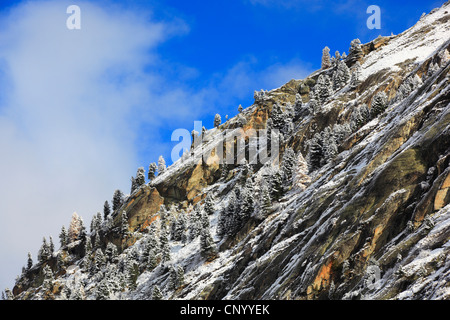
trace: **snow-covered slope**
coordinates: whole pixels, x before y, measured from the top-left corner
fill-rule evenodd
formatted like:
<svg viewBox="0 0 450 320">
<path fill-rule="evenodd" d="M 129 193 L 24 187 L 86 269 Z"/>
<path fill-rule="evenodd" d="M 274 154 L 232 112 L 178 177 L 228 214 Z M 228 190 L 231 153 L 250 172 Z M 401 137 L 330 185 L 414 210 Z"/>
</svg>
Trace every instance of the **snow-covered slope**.
<svg viewBox="0 0 450 320">
<path fill-rule="evenodd" d="M 186 155 L 153 180 L 134 191 L 113 214 L 109 221 L 105 221 L 86 236 L 61 248 L 23 273 L 13 291 L 15 299 L 367 299 L 449 299 L 450 181 L 450 3 L 422 17 L 416 25 L 399 35 L 377 39 L 358 48 L 360 54 L 353 53 L 330 68 L 316 71 L 305 79 L 291 81 L 278 89 L 255 93 L 255 103 L 219 127 L 206 131 L 202 144 L 191 151 L 197 156 L 199 148 L 210 151 L 235 129 L 280 129 L 280 164 L 248 165 L 224 165 L 213 162 L 214 156 L 204 159 Z M 344 70 L 344 80 L 340 80 L 338 70 Z M 91 240 L 93 249 L 85 246 Z"/>
</svg>

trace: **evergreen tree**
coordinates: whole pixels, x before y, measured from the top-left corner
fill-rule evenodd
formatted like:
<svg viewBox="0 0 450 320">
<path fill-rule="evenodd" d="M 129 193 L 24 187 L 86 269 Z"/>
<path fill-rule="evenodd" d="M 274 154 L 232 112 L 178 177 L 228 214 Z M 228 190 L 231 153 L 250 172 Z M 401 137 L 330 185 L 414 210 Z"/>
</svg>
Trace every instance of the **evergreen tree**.
<svg viewBox="0 0 450 320">
<path fill-rule="evenodd" d="M 243 109 L 242 105 L 240 104 L 238 107 L 238 112 L 241 113 L 242 113 Z"/>
<path fill-rule="evenodd" d="M 107 220 L 107 218 L 110 214 L 111 213 L 111 209 L 108 201 L 105 201 L 103 211 L 103 216 L 104 220 Z"/>
<path fill-rule="evenodd" d="M 124 200 L 124 195 L 121 190 L 115 190 L 113 197 L 112 203 L 113 205 L 112 209 L 114 212 L 118 210 L 122 205 Z"/>
<path fill-rule="evenodd" d="M 158 168 L 156 164 L 156 162 L 155 164 L 154 162 L 149 165 L 148 174 L 148 180 L 150 181 L 154 180 L 156 176 L 156 172 Z"/>
<path fill-rule="evenodd" d="M 276 103 L 272 106 L 271 117 L 273 126 L 272 128 L 281 130 L 283 127 L 285 123 L 285 116 L 282 110 L 280 105 L 277 103 Z"/>
<path fill-rule="evenodd" d="M 171 265 L 170 267 L 169 265 L 169 290 L 175 290 L 178 288 L 177 283 L 177 272 L 175 268 Z"/>
<path fill-rule="evenodd" d="M 26 270 L 28 271 L 32 268 L 33 264 L 33 262 L 32 257 L 30 252 L 28 252 L 27 266 Z"/>
<path fill-rule="evenodd" d="M 202 229 L 200 241 L 201 251 L 202 256 L 208 260 L 206 261 L 211 261 L 215 259 L 217 256 L 218 252 L 209 230 L 209 228 L 205 228 L 203 229 Z"/>
<path fill-rule="evenodd" d="M 122 238 L 124 238 L 129 235 L 129 230 L 128 219 L 126 211 L 123 211 L 121 217 L 121 234 Z"/>
<path fill-rule="evenodd" d="M 350 86 L 353 88 L 355 88 L 361 83 L 362 71 L 361 65 L 359 61 L 357 61 L 354 66 L 352 72 L 351 71 Z"/>
<path fill-rule="evenodd" d="M 297 120 L 300 116 L 304 109 L 303 107 L 303 103 L 301 95 L 297 93 L 296 96 L 296 98 L 294 106 L 294 120 Z"/>
<path fill-rule="evenodd" d="M 105 257 L 107 261 L 108 262 L 112 263 L 117 256 L 118 252 L 116 245 L 115 246 L 112 242 L 108 242 L 108 243 L 105 250 Z"/>
<path fill-rule="evenodd" d="M 322 54 L 322 64 L 321 62 L 322 69 L 327 69 L 331 67 L 331 61 L 330 50 L 327 46 L 323 49 Z"/>
<path fill-rule="evenodd" d="M 145 171 L 144 167 L 140 167 L 137 169 L 136 178 L 136 183 L 138 186 L 139 187 L 145 184 Z"/>
<path fill-rule="evenodd" d="M 43 242 L 38 252 L 38 260 L 41 264 L 42 263 L 46 261 L 50 258 L 51 255 L 49 246 L 45 237 L 43 237 Z"/>
<path fill-rule="evenodd" d="M 270 193 L 271 199 L 276 200 L 280 199 L 283 193 L 283 176 L 281 170 L 277 167 L 274 171 L 273 175 L 270 182 Z"/>
<path fill-rule="evenodd" d="M 170 252 L 170 248 L 167 231 L 165 224 L 161 226 L 160 237 L 160 248 L 162 257 L 162 261 L 163 263 L 168 262 L 171 258 Z"/>
<path fill-rule="evenodd" d="M 162 155 L 161 155 L 158 160 L 158 175 L 160 175 L 164 173 L 166 169 L 166 164 L 164 159 Z"/>
<path fill-rule="evenodd" d="M 265 183 L 262 187 L 261 194 L 261 201 L 260 199 L 261 205 L 261 212 L 262 218 L 265 218 L 270 212 L 272 205 L 271 197 L 270 196 L 269 189 Z"/>
<path fill-rule="evenodd" d="M 221 116 L 218 114 L 216 114 L 214 120 L 214 127 L 217 128 L 221 125 Z"/>
<path fill-rule="evenodd" d="M 61 231 L 59 237 L 60 241 L 60 245 L 61 247 L 65 247 L 67 245 L 68 239 L 68 235 L 65 226 L 63 225 L 61 229 Z"/>
<path fill-rule="evenodd" d="M 309 147 L 308 162 L 310 167 L 310 171 L 313 171 L 319 168 L 320 168 L 324 154 L 323 142 L 322 137 L 320 133 L 316 133 L 313 137 L 309 142 Z"/>
<path fill-rule="evenodd" d="M 178 289 L 184 285 L 184 270 L 182 266 L 178 266 L 177 269 L 177 282 L 176 284 Z"/>
<path fill-rule="evenodd" d="M 80 216 L 78 216 L 76 212 L 74 212 L 69 226 L 68 233 L 69 243 L 76 241 L 79 237 L 81 232 L 82 226 L 82 221 Z"/>
<path fill-rule="evenodd" d="M 341 60 L 337 63 L 337 67 L 336 70 L 333 74 L 333 85 L 335 90 L 338 90 L 344 87 L 350 79 L 350 71 L 345 62 Z"/>
<path fill-rule="evenodd" d="M 152 299 L 155 300 L 162 300 L 163 298 L 162 292 L 161 291 L 159 287 L 160 286 L 155 285 L 153 288 Z"/>
<path fill-rule="evenodd" d="M 355 62 L 360 60 L 363 56 L 364 55 L 363 52 L 361 42 L 359 39 L 355 39 L 353 40 L 352 40 L 350 45 L 348 59 Z"/>
<path fill-rule="evenodd" d="M 149 270 L 153 270 L 157 265 L 157 255 L 155 251 L 156 250 L 150 250 L 148 258 L 148 266 Z"/>
<path fill-rule="evenodd" d="M 103 278 L 105 279 L 102 279 L 96 288 L 96 299 L 99 300 L 109 300 L 110 295 L 110 291 L 107 278 Z"/>
<path fill-rule="evenodd" d="M 52 256 L 54 252 L 54 245 L 52 236 L 50 236 L 49 239 L 49 250 L 50 256 Z"/>
<path fill-rule="evenodd" d="M 254 210 L 254 186 L 253 181 L 251 177 L 247 178 L 246 182 L 241 194 L 241 206 L 240 210 L 241 216 L 239 220 L 241 225 L 251 216 Z"/>
<path fill-rule="evenodd" d="M 332 94 L 332 84 L 330 79 L 328 75 L 323 75 L 321 74 L 318 78 L 317 82 L 314 88 L 315 93 L 315 97 L 317 98 L 320 103 L 324 103 Z"/>
<path fill-rule="evenodd" d="M 204 209 L 205 211 L 208 215 L 212 215 L 213 214 L 215 210 L 214 205 L 214 199 L 211 193 L 207 193 L 209 194 L 206 196 Z"/>
<path fill-rule="evenodd" d="M 201 214 L 197 207 L 191 212 L 189 219 L 189 237 L 191 241 L 198 237 L 200 235 L 201 227 Z"/>
<path fill-rule="evenodd" d="M 51 291 L 53 287 L 53 283 L 54 279 L 52 270 L 49 265 L 46 265 L 43 269 L 43 274 L 44 280 L 42 286 L 45 292 L 46 291 Z"/>
<path fill-rule="evenodd" d="M 137 190 L 138 186 L 138 185 L 136 181 L 135 177 L 132 177 L 130 178 L 131 182 L 131 188 L 130 193 L 132 194 Z"/>
<path fill-rule="evenodd" d="M 281 169 L 283 174 L 283 180 L 286 186 L 290 185 L 292 182 L 293 173 L 296 160 L 296 156 L 295 153 L 291 147 L 288 147 L 285 151 L 283 156 L 283 160 L 281 165 Z"/>
<path fill-rule="evenodd" d="M 371 109 L 371 114 L 373 118 L 377 117 L 379 114 L 383 113 L 387 106 L 387 96 L 385 92 L 381 91 L 376 94 L 372 100 Z"/>
</svg>

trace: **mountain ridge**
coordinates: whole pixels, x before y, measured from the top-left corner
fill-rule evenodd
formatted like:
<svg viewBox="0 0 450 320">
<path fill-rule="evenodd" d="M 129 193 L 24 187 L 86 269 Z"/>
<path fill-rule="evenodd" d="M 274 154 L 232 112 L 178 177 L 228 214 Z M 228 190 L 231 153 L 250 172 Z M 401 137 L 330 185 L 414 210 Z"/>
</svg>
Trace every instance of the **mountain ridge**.
<svg viewBox="0 0 450 320">
<path fill-rule="evenodd" d="M 330 67 L 318 70 L 302 80 L 293 80 L 278 88 L 268 91 L 255 91 L 255 103 L 221 125 L 202 133 L 202 143 L 191 149 L 213 147 L 233 130 L 280 130 L 280 163 L 226 165 L 215 163 L 215 154 L 200 159 L 187 154 L 149 182 L 137 187 L 110 216 L 109 220 L 100 221 L 89 234 L 78 231 L 72 241 L 42 258 L 22 273 L 8 297 L 16 299 L 360 299 L 449 299 L 450 180 L 450 62 L 450 5 L 448 1 L 440 8 L 423 17 L 412 27 L 396 36 L 380 37 L 366 44 L 353 41 L 347 58 L 333 57 Z"/>
</svg>

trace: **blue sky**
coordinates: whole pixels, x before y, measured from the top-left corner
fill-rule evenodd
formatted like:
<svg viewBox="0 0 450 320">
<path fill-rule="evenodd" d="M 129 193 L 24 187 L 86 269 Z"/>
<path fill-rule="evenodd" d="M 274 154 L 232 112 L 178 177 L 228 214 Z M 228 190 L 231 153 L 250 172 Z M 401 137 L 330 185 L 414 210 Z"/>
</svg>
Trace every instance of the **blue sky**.
<svg viewBox="0 0 450 320">
<path fill-rule="evenodd" d="M 276 88 L 293 78 L 301 79 L 320 67 L 322 49 L 327 46 L 334 51 L 347 52 L 351 41 L 356 38 L 366 43 L 380 35 L 397 34 L 412 26 L 423 13 L 441 5 L 444 1 L 355 1 L 257 0 L 199 1 L 157 0 L 105 1 L 52 0 L 20 1 L 3 0 L 0 5 L 0 148 L 2 152 L 0 159 L 0 254 L 2 258 L 0 277 L 0 289 L 13 286 L 14 279 L 25 263 L 28 250 L 35 258 L 43 236 L 52 236 L 56 243 L 61 225 L 67 225 L 74 210 L 83 217 L 87 226 L 93 214 L 102 209 L 103 201 L 110 200 L 116 188 L 129 192 L 130 178 L 141 165 L 146 168 L 162 154 L 170 164 L 170 152 L 176 142 L 170 142 L 172 132 L 178 128 L 193 129 L 194 120 L 202 120 L 206 128 L 212 128 L 214 114 L 234 116 L 240 103 L 246 108 L 253 103 L 253 90 Z M 67 30 L 66 25 L 66 8 L 74 3 L 81 8 L 81 30 Z M 366 8 L 373 3 L 381 8 L 381 30 L 368 30 Z"/>
</svg>

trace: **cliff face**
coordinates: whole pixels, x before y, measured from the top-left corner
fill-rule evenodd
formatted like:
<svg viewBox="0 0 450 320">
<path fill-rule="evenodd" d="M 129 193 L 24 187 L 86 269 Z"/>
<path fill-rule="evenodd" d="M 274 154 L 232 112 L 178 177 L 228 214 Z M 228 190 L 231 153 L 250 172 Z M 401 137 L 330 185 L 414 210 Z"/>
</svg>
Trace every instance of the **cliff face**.
<svg viewBox="0 0 450 320">
<path fill-rule="evenodd" d="M 450 299 L 450 253 L 450 76 L 450 7 L 448 3 L 439 9 L 423 17 L 415 26 L 396 36 L 378 38 L 360 47 L 361 52 L 343 60 L 352 73 L 358 72 L 357 81 L 348 80 L 339 88 L 333 88 L 326 98 L 318 98 L 318 87 L 324 76 L 334 79 L 337 67 L 316 71 L 304 80 L 293 80 L 278 89 L 255 93 L 255 103 L 219 127 L 207 131 L 203 137 L 203 149 L 220 140 L 226 129 L 266 129 L 269 118 L 275 122 L 274 109 L 279 108 L 285 123 L 281 125 L 280 160 L 284 159 L 288 149 L 295 152 L 293 183 L 286 183 L 282 195 L 273 199 L 270 208 L 263 212 L 262 190 L 267 177 L 273 176 L 274 167 L 254 165 L 249 172 L 241 165 L 220 165 L 214 161 L 214 153 L 202 161 L 193 157 L 181 159 L 147 185 L 142 186 L 127 198 L 122 207 L 114 213 L 114 225 L 100 228 L 98 248 L 105 252 L 109 242 L 121 248 L 118 256 L 103 264 L 93 274 L 85 269 L 86 253 L 80 248 L 86 243 L 71 244 L 72 251 L 62 247 L 54 257 L 62 253 L 68 257 L 63 264 L 50 261 L 35 266 L 18 281 L 14 293 L 17 299 L 67 298 L 82 286 L 82 298 L 95 299 L 100 296 L 93 283 L 117 278 L 128 269 L 123 265 L 133 253 L 140 257 L 133 285 L 123 284 L 114 290 L 110 284 L 107 298 L 150 299 L 157 285 L 165 298 L 213 299 Z M 161 205 L 172 209 L 165 213 L 167 227 L 184 215 L 191 220 L 197 211 L 205 211 L 207 194 L 214 195 L 214 208 L 208 215 L 209 227 L 218 253 L 208 259 L 199 251 L 203 237 L 194 237 L 186 242 L 175 239 L 170 240 L 171 259 L 150 268 L 143 259 L 152 224 L 161 233 Z M 220 220 L 230 205 L 232 193 L 243 188 L 247 179 L 252 179 L 253 210 L 231 234 L 222 235 L 216 230 Z M 184 283 L 175 288 L 169 288 L 171 266 L 181 266 L 184 271 Z M 55 276 L 52 289 L 44 296 L 42 286 L 44 265 L 50 265 Z M 126 237 L 119 232 L 123 210 L 127 213 L 129 233 Z M 382 112 L 374 113 L 378 106 L 376 97 L 383 92 L 386 97 Z M 332 136 L 335 149 L 329 148 L 330 141 L 317 137 Z M 357 117 L 364 105 L 371 115 Z M 318 167 L 312 165 L 317 154 L 321 155 Z M 182 232 L 192 232 L 187 225 Z M 115 273 L 107 268 L 116 266 Z M 316 153 L 316 143 L 322 148 Z"/>
</svg>

